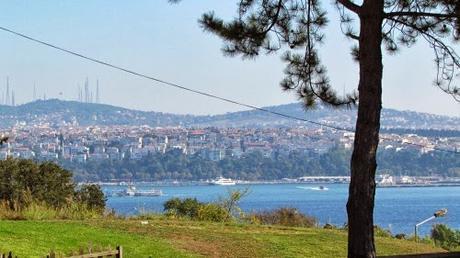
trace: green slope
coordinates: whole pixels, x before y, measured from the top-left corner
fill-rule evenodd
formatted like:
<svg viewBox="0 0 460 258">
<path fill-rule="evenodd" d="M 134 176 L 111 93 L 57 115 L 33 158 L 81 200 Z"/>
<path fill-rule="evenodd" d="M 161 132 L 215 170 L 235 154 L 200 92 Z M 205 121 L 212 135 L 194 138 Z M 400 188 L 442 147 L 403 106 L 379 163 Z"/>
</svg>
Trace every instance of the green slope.
<svg viewBox="0 0 460 258">
<path fill-rule="evenodd" d="M 0 221 L 0 250 L 4 252 L 11 250 L 19 257 L 36 257 L 43 256 L 51 249 L 67 254 L 80 248 L 89 246 L 100 247 L 123 245 L 125 257 L 194 257 L 198 256 L 213 257 L 346 257 L 346 232 L 334 230 L 259 226 L 242 224 L 226 224 L 167 219 L 160 217 L 149 220 L 147 225 L 143 224 L 138 220 L 95 220 L 78 222 L 72 221 Z M 417 244 L 404 240 L 399 240 L 388 238 L 377 238 L 378 255 L 402 254 L 406 253 L 442 251 L 429 245 Z"/>
</svg>

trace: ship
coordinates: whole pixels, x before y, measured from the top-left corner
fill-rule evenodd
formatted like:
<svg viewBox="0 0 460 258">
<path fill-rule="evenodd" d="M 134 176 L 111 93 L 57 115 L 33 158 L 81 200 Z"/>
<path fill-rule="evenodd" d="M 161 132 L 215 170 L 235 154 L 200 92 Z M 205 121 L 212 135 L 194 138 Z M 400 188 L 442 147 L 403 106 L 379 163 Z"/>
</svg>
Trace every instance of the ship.
<svg viewBox="0 0 460 258">
<path fill-rule="evenodd" d="M 234 180 L 227 178 L 220 177 L 216 179 L 209 182 L 211 185 L 215 185 L 228 186 L 234 185 L 237 183 Z"/>
</svg>

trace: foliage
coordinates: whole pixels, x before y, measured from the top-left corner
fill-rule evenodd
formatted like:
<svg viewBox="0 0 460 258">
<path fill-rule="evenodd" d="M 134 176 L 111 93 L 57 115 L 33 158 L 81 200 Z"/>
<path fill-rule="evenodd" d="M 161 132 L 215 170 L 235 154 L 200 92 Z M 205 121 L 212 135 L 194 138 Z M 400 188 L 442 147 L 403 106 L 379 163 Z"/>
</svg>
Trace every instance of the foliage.
<svg viewBox="0 0 460 258">
<path fill-rule="evenodd" d="M 182 200 L 178 198 L 172 198 L 164 203 L 164 210 L 167 215 L 182 217 L 187 217 L 193 219 L 199 218 L 198 217 L 198 212 L 201 207 L 205 205 L 204 203 L 200 202 L 195 198 L 186 198 Z"/>
<path fill-rule="evenodd" d="M 239 201 L 248 194 L 249 190 L 245 189 L 243 190 L 230 190 L 227 197 L 221 198 L 218 202 L 210 203 L 204 203 L 199 201 L 195 198 L 187 198 L 183 199 L 175 198 L 170 199 L 163 204 L 165 214 L 170 217 L 184 217 L 192 219 L 206 221 L 223 222 L 228 221 L 233 218 L 241 218 L 242 212 L 238 205 Z"/>
<path fill-rule="evenodd" d="M 83 185 L 76 191 L 75 196 L 76 200 L 80 203 L 85 205 L 90 209 L 104 211 L 106 207 L 106 200 L 107 200 L 100 186 L 95 184 L 87 184 Z"/>
<path fill-rule="evenodd" d="M 219 161 L 213 161 L 203 158 L 198 155 L 186 155 L 179 151 L 169 151 L 164 154 L 156 153 L 138 160 L 125 159 L 120 161 L 89 161 L 85 164 L 64 163 L 63 165 L 74 172 L 77 181 L 109 181 L 114 179 L 152 181 L 172 179 L 181 180 L 204 180 L 221 176 L 244 180 L 278 180 L 284 178 L 295 178 L 304 176 L 333 175 L 349 175 L 349 162 L 351 150 L 335 147 L 324 153 L 320 154 L 309 152 L 295 151 L 287 154 L 274 150 L 270 158 L 259 152 L 247 153 L 241 157 L 227 157 Z M 420 176 L 436 174 L 447 176 L 453 176 L 460 175 L 460 161 L 455 154 L 442 152 L 420 153 L 418 149 L 407 148 L 402 150 L 388 149 L 379 149 L 378 158 L 379 169 L 394 175 L 405 175 Z"/>
<path fill-rule="evenodd" d="M 244 214 L 243 213 L 239 206 L 239 202 L 242 201 L 240 200 L 249 194 L 249 188 L 245 188 L 247 189 L 239 189 L 229 190 L 228 193 L 227 197 L 223 198 L 220 199 L 219 203 L 221 207 L 225 210 L 227 214 L 232 216 L 235 217 L 242 217 L 240 216 Z"/>
<path fill-rule="evenodd" d="M 223 222 L 227 221 L 231 219 L 230 213 L 223 207 L 217 204 L 213 203 L 208 203 L 200 206 L 198 210 L 197 217 L 195 217 L 199 220 L 204 221 Z"/>
<path fill-rule="evenodd" d="M 402 233 L 398 233 L 400 234 L 396 234 L 395 237 L 397 239 L 406 239 L 407 238 L 406 234 Z"/>
<path fill-rule="evenodd" d="M 383 228 L 376 225 L 374 225 L 374 235 L 377 237 L 387 237 L 391 238 L 392 236 L 392 234 L 390 230 L 386 229 Z"/>
<path fill-rule="evenodd" d="M 281 208 L 270 211 L 267 211 L 250 214 L 261 224 L 278 225 L 286 226 L 305 227 L 312 227 L 316 226 L 317 222 L 315 218 L 307 216 L 308 215 L 303 214 L 295 208 Z"/>
<path fill-rule="evenodd" d="M 27 207 L 24 207 L 20 209 L 11 209 L 7 202 L 2 202 L 0 206 L 0 219 L 13 220 L 54 220 L 58 219 L 75 220 L 80 220 L 96 218 L 103 217 L 101 211 L 89 208 L 86 205 L 75 202 L 65 206 L 57 208 L 48 206 L 46 203 L 39 203 L 35 202 L 29 203 Z"/>
<path fill-rule="evenodd" d="M 38 217 L 53 218 L 60 218 L 93 217 L 93 213 L 103 214 L 105 206 L 105 198 L 99 186 L 84 186 L 75 191 L 75 185 L 72 180 L 72 174 L 68 171 L 53 163 L 47 162 L 39 164 L 31 160 L 11 159 L 0 161 L 0 201 L 2 202 L 3 210 L 1 216 L 11 218 L 15 217 L 20 218 L 34 218 Z"/>
<path fill-rule="evenodd" d="M 46 162 L 41 164 L 38 164 L 30 160 L 8 159 L 0 162 L 0 199 L 9 203 L 11 209 L 19 209 L 28 205 L 31 200 L 45 203 L 54 207 L 60 207 L 69 203 L 72 199 L 74 186 L 72 182 L 72 174 L 66 170 L 53 163 Z"/>
<path fill-rule="evenodd" d="M 441 247 L 447 250 L 453 250 L 459 247 L 460 245 L 460 230 L 455 230 L 451 229 L 445 225 L 443 224 L 437 224 L 435 225 L 434 225 L 431 231 L 431 237 L 436 245 Z"/>
</svg>

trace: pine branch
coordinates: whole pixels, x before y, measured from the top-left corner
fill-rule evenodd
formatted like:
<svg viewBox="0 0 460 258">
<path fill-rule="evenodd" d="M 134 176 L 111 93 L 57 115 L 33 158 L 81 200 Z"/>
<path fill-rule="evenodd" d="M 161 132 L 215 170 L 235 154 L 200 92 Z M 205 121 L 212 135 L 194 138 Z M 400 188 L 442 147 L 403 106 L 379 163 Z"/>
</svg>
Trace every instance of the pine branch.
<svg viewBox="0 0 460 258">
<path fill-rule="evenodd" d="M 456 18 L 455 14 L 434 13 L 428 12 L 407 12 L 402 11 L 398 12 L 394 12 L 386 13 L 384 15 L 385 18 L 389 18 L 403 16 L 416 18 L 419 17 L 425 17 L 444 18 Z"/>
<path fill-rule="evenodd" d="M 361 6 L 358 5 L 349 0 L 335 0 L 338 2 L 344 6 L 344 7 L 353 12 L 357 14 L 359 14 L 361 10 Z"/>
</svg>

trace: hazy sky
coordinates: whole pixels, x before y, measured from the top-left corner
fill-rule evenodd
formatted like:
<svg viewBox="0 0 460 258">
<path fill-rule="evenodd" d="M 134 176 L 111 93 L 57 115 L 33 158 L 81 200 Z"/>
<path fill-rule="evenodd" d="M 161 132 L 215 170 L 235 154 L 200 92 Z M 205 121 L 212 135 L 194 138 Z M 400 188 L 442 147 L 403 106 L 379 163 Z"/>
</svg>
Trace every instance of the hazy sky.
<svg viewBox="0 0 460 258">
<path fill-rule="evenodd" d="M 66 48 L 140 72 L 196 89 L 206 91 L 254 105 L 264 106 L 295 102 L 297 98 L 292 94 L 283 93 L 279 86 L 284 66 L 278 55 L 243 61 L 239 58 L 224 57 L 221 52 L 222 42 L 216 37 L 203 31 L 196 22 L 202 13 L 213 10 L 220 16 L 230 18 L 235 14 L 237 1 L 225 0 L 186 0 L 177 5 L 169 5 L 166 0 L 143 0 L 129 1 L 125 0 L 21 1 L 1 1 L 0 25 Z M 45 92 L 48 98 L 76 99 L 78 95 L 78 85 L 83 86 L 86 76 L 95 92 L 96 78 L 100 83 L 101 99 L 103 103 L 144 110 L 179 113 L 208 114 L 223 113 L 242 109 L 239 107 L 174 89 L 58 52 L 0 31 L 0 89 L 4 91 L 5 79 L 9 76 L 18 104 L 32 100 L 34 82 L 41 97 Z M 460 116 L 460 104 L 432 85 L 435 74 L 432 51 L 421 42 L 415 48 L 405 49 L 397 56 L 384 56 L 384 107 Z M 326 33 L 326 42 L 321 52 L 321 56 L 328 67 L 330 77 L 338 93 L 354 89 L 357 84 L 357 65 L 350 58 L 350 43 L 338 30 L 336 10 L 327 5 L 331 21 Z"/>
</svg>

